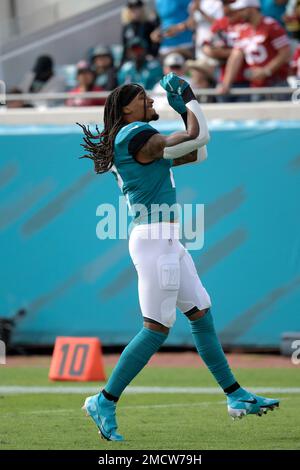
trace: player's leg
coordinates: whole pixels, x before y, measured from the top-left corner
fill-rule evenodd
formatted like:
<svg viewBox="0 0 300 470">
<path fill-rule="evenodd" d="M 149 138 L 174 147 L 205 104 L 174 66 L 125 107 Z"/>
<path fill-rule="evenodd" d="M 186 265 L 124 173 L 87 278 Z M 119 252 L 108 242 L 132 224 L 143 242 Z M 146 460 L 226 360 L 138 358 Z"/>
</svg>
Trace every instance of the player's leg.
<svg viewBox="0 0 300 470">
<path fill-rule="evenodd" d="M 225 393 L 229 390 L 239 387 L 236 380 L 231 371 L 216 333 L 212 316 L 210 311 L 211 303 L 210 298 L 199 278 L 193 260 L 188 252 L 184 249 L 184 253 L 180 260 L 181 278 L 180 288 L 178 294 L 177 305 L 182 312 L 186 315 L 189 321 L 194 341 L 199 354 Z"/>
<path fill-rule="evenodd" d="M 97 419 L 87 410 L 96 423 L 103 437 L 110 440 L 122 440 L 122 436 L 117 433 L 117 425 L 115 415 L 116 404 L 121 394 L 127 386 L 145 366 L 153 355 L 157 352 L 167 338 L 169 328 L 173 325 L 176 315 L 176 304 L 179 281 L 176 277 L 179 273 L 179 256 L 174 253 L 168 240 L 157 240 L 145 239 L 140 235 L 147 230 L 147 225 L 130 236 L 130 253 L 138 273 L 139 298 L 141 309 L 144 319 L 144 325 L 142 329 L 131 341 L 123 351 L 102 393 L 94 397 L 89 397 Z M 89 401 L 85 405 L 86 409 L 89 405 Z"/>
<path fill-rule="evenodd" d="M 180 260 L 180 275 L 181 281 L 178 294 L 177 305 L 180 310 L 186 315 L 189 321 L 194 341 L 199 354 L 216 380 L 227 396 L 229 413 L 233 418 L 242 416 L 248 414 L 256 414 L 260 415 L 268 410 L 278 406 L 278 400 L 268 399 L 251 394 L 240 386 L 236 380 L 230 368 L 215 329 L 213 318 L 210 309 L 211 304 L 209 296 L 202 284 L 197 273 L 194 263 L 189 253 L 184 249 L 183 254 Z"/>
<path fill-rule="evenodd" d="M 167 337 L 169 329 L 164 326 L 157 323 L 144 322 L 144 326 L 140 332 L 133 338 L 123 351 L 105 387 L 100 394 L 87 398 L 83 407 L 86 411 L 88 415 L 92 417 L 97 426 L 102 437 L 108 440 L 117 441 L 123 440 L 123 437 L 117 432 L 116 409 L 116 405 L 121 394 L 127 386 L 145 366 L 153 355 L 157 352 Z"/>
<path fill-rule="evenodd" d="M 130 253 L 138 274 L 138 282 L 139 300 L 144 322 L 143 328 L 133 339 L 124 350 L 103 392 L 107 398 L 118 399 L 125 388 L 147 363 L 153 354 L 157 352 L 167 337 L 169 329 L 175 321 L 177 295 L 179 284 L 179 279 L 169 288 L 167 271 L 171 268 L 175 269 L 175 278 L 179 270 L 179 257 L 169 244 L 168 240 L 151 238 L 151 227 L 147 226 L 137 227 L 130 237 Z M 162 282 L 162 269 L 164 277 Z"/>
</svg>

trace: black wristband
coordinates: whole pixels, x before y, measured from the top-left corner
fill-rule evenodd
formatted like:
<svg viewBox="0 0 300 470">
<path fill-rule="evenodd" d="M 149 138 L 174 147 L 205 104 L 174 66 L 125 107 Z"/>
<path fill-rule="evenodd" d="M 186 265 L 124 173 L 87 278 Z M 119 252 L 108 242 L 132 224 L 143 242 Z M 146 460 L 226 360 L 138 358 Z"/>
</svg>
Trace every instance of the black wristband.
<svg viewBox="0 0 300 470">
<path fill-rule="evenodd" d="M 189 86 L 183 91 L 182 96 L 183 100 L 185 104 L 193 100 L 196 100 L 196 98 L 190 86 Z"/>
</svg>

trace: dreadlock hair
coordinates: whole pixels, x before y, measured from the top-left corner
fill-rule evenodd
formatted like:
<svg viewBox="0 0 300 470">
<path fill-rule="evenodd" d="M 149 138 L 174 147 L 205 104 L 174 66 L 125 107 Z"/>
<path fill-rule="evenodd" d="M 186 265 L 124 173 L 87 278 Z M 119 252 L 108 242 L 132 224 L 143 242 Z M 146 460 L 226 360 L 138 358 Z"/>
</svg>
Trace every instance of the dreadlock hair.
<svg viewBox="0 0 300 470">
<path fill-rule="evenodd" d="M 142 86 L 138 84 L 133 83 L 131 84 L 119 86 L 110 93 L 106 101 L 104 111 L 104 128 L 102 132 L 99 131 L 98 126 L 96 126 L 96 130 L 97 134 L 92 134 L 88 126 L 77 123 L 82 129 L 84 133 L 84 137 L 83 139 L 85 143 L 80 145 L 89 153 L 78 158 L 88 158 L 93 160 L 96 174 L 101 174 L 110 170 L 114 163 L 114 141 L 117 134 L 124 125 L 124 121 L 122 108 L 130 103 L 140 92 L 144 90 Z M 146 100 L 144 100 L 145 116 L 146 114 Z"/>
</svg>

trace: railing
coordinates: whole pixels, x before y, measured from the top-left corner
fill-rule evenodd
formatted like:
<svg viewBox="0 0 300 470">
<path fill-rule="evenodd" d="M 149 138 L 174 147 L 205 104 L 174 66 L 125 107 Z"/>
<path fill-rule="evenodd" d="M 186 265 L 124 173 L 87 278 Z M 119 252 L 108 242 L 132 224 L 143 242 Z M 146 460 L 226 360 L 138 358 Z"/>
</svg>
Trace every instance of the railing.
<svg viewBox="0 0 300 470">
<path fill-rule="evenodd" d="M 28 102 L 29 101 L 33 102 L 44 101 L 48 102 L 51 101 L 64 101 L 68 99 L 81 98 L 83 99 L 88 98 L 106 98 L 110 92 L 88 92 L 76 93 L 76 94 L 68 92 L 61 92 L 57 93 L 40 93 L 36 94 L 34 93 L 14 94 L 0 95 L 0 102 L 6 102 L 19 100 Z M 236 88 L 231 90 L 229 95 L 235 96 L 256 95 L 264 95 L 266 96 L 271 95 L 275 97 L 281 95 L 291 95 L 298 89 L 291 87 L 267 87 L 262 88 Z M 202 89 L 194 90 L 196 96 L 213 96 L 215 97 L 220 96 L 216 89 Z M 160 93 L 155 93 L 155 96 L 165 96 L 165 91 Z M 154 94 L 149 90 L 149 95 L 154 96 Z"/>
</svg>

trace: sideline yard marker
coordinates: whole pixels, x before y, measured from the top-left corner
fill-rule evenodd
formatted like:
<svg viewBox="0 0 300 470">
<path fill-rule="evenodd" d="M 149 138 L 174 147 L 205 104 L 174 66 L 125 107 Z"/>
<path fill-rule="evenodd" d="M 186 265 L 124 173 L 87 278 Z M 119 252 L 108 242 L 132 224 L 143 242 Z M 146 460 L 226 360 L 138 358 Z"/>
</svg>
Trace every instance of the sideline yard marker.
<svg viewBox="0 0 300 470">
<path fill-rule="evenodd" d="M 102 347 L 98 338 L 84 337 L 56 337 L 55 345 L 50 367 L 49 376 L 50 379 L 56 381 L 102 381 L 106 380 L 103 362 Z"/>
</svg>

